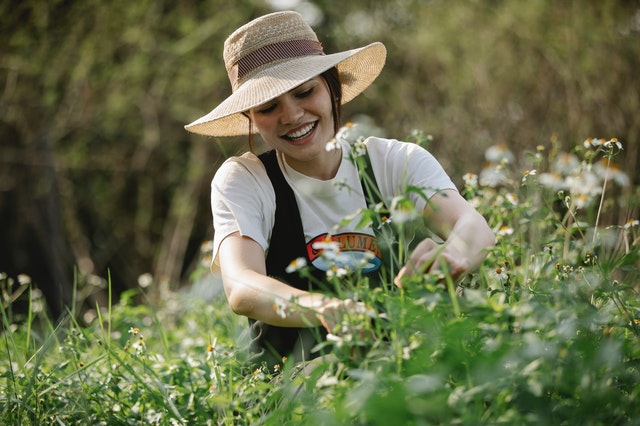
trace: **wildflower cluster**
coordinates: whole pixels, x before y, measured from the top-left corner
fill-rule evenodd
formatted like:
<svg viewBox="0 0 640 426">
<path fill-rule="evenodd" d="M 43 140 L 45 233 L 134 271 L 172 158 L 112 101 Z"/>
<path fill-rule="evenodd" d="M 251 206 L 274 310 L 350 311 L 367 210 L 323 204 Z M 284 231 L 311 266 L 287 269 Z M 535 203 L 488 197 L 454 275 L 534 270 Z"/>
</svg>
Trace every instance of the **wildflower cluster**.
<svg viewBox="0 0 640 426">
<path fill-rule="evenodd" d="M 135 356 L 140 356 L 144 354 L 146 350 L 146 344 L 139 328 L 135 327 L 131 327 L 128 331 L 130 338 L 125 346 L 125 350 L 126 352 L 129 348 L 133 349 Z"/>
<path fill-rule="evenodd" d="M 488 163 L 478 176 L 470 172 L 463 176 L 464 188 L 463 192 L 469 201 L 492 221 L 497 237 L 504 237 L 513 235 L 519 215 L 533 210 L 538 210 L 545 205 L 550 206 L 554 212 L 567 211 L 569 216 L 564 220 L 566 228 L 581 231 L 584 227 L 575 213 L 600 203 L 601 208 L 608 182 L 615 183 L 619 189 L 629 188 L 630 178 L 614 163 L 613 158 L 623 150 L 623 144 L 615 138 L 608 140 L 590 138 L 570 151 L 564 151 L 558 148 L 558 140 L 554 135 L 548 158 L 544 159 L 545 146 L 536 146 L 535 153 L 528 157 L 533 160 L 530 167 L 521 172 L 520 184 L 522 188 L 529 187 L 533 190 L 550 191 L 551 196 L 545 196 L 543 192 L 537 192 L 523 198 L 524 204 L 519 199 L 515 168 L 515 157 L 506 145 L 502 144 L 491 146 L 484 152 Z M 488 206 L 490 210 L 483 211 Z"/>
<path fill-rule="evenodd" d="M 273 309 L 276 314 L 284 320 L 287 316 L 287 312 L 288 306 L 286 301 L 278 297 L 276 297 L 275 302 L 273 306 Z"/>
<path fill-rule="evenodd" d="M 515 159 L 513 154 L 506 144 L 498 144 L 490 147 L 485 151 L 485 158 L 486 162 L 479 176 L 479 182 L 482 186 L 497 187 L 507 185 L 511 182 L 511 178 L 509 175 L 509 166 L 513 164 Z"/>
<path fill-rule="evenodd" d="M 571 202 L 576 208 L 581 209 L 589 205 L 602 195 L 607 181 L 611 180 L 622 188 L 629 185 L 629 177 L 613 162 L 612 158 L 622 151 L 622 144 L 616 139 L 607 140 L 589 138 L 584 143 L 581 150 L 579 146 L 572 152 L 560 152 L 553 163 L 550 172 L 540 175 L 540 183 L 544 186 L 558 192 L 563 191 L 569 194 Z M 582 159 L 578 156 L 582 154 Z"/>
<path fill-rule="evenodd" d="M 340 149 L 341 142 L 346 142 L 352 146 L 353 156 L 360 157 L 364 155 L 366 151 L 365 138 L 374 135 L 381 136 L 385 133 L 380 128 L 376 126 L 370 118 L 365 116 L 360 116 L 357 121 L 350 121 L 340 128 L 333 139 L 328 142 L 326 146 L 326 150 L 329 151 Z"/>
<path fill-rule="evenodd" d="M 505 144 L 491 146 L 485 153 L 487 164 L 478 176 L 471 172 L 463 176 L 464 195 L 487 219 L 495 232 L 498 243 L 490 256 L 489 265 L 496 265 L 489 277 L 494 277 L 498 283 L 510 283 L 504 290 L 512 294 L 523 284 L 532 289 L 537 277 L 553 277 L 557 281 L 581 279 L 588 276 L 604 262 L 614 257 L 616 252 L 631 253 L 638 245 L 637 234 L 634 230 L 638 222 L 632 218 L 622 225 L 599 227 L 600 222 L 613 222 L 614 217 L 602 218 L 606 212 L 602 208 L 608 191 L 607 182 L 614 183 L 621 192 L 629 187 L 629 177 L 616 166 L 612 159 L 624 149 L 622 143 L 615 138 L 610 140 L 589 138 L 569 152 L 558 149 L 558 140 L 554 135 L 550 150 L 538 144 L 532 154 L 523 156 L 531 160 L 521 172 L 517 172 L 515 157 Z M 552 233 L 548 232 L 549 221 L 558 221 Z M 513 249 L 513 241 L 521 241 L 524 236 L 526 242 L 520 242 L 517 250 Z M 523 268 L 529 268 L 524 275 L 517 271 Z"/>
</svg>

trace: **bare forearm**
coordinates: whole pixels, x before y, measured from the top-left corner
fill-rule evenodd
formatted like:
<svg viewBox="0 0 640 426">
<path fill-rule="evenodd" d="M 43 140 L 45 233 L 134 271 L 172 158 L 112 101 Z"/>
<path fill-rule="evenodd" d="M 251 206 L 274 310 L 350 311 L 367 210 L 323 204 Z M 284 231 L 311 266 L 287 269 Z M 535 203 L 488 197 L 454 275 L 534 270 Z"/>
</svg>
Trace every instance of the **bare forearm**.
<svg viewBox="0 0 640 426">
<path fill-rule="evenodd" d="M 234 312 L 272 325 L 288 327 L 300 327 L 317 326 L 321 324 L 317 315 L 329 298 L 321 294 L 312 293 L 295 288 L 275 279 L 250 270 L 235 272 L 231 274 L 223 274 L 223 280 L 229 304 Z"/>
<path fill-rule="evenodd" d="M 403 278 L 441 270 L 444 264 L 453 277 L 457 278 L 466 273 L 471 272 L 479 266 L 487 255 L 487 251 L 495 242 L 495 237 L 484 218 L 467 203 L 457 192 L 446 191 L 446 193 L 434 195 L 425 210 L 425 224 L 445 240 L 444 244 L 439 244 L 430 238 L 426 238 L 417 245 L 411 254 L 409 259 L 394 279 L 394 283 L 399 286 L 403 286 Z"/>
<path fill-rule="evenodd" d="M 469 270 L 475 269 L 480 265 L 487 255 L 487 250 L 495 244 L 495 236 L 483 217 L 477 212 L 467 214 L 458 220 L 447 239 L 446 244 L 451 246 L 465 257 L 469 263 Z"/>
<path fill-rule="evenodd" d="M 458 258 L 459 264 L 467 272 L 477 268 L 487 255 L 487 250 L 495 244 L 495 236 L 483 216 L 474 209 L 458 192 L 446 191 L 434 196 L 425 210 L 425 223 L 441 236 L 445 241 L 444 250 L 449 253 L 451 257 Z"/>
<path fill-rule="evenodd" d="M 235 313 L 273 325 L 287 327 L 306 327 L 323 325 L 330 333 L 345 314 L 356 309 L 364 309 L 361 303 L 349 299 L 343 300 L 301 290 L 266 275 L 265 255 L 262 247 L 253 240 L 233 233 L 222 241 L 219 252 L 219 263 L 226 295 L 230 306 Z"/>
</svg>

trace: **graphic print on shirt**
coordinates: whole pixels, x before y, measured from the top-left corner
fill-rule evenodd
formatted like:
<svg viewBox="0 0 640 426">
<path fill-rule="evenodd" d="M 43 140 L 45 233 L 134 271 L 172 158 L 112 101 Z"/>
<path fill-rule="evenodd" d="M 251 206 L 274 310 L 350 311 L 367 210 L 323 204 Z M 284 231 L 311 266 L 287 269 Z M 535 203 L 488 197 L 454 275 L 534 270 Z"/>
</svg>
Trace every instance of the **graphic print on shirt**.
<svg viewBox="0 0 640 426">
<path fill-rule="evenodd" d="M 350 232 L 335 235 L 323 234 L 319 235 L 312 239 L 307 244 L 307 252 L 309 260 L 314 267 L 320 270 L 327 271 L 333 267 L 345 268 L 351 270 L 360 269 L 363 273 L 367 273 L 375 271 L 379 269 L 382 263 L 382 256 L 374 236 L 361 233 Z"/>
</svg>

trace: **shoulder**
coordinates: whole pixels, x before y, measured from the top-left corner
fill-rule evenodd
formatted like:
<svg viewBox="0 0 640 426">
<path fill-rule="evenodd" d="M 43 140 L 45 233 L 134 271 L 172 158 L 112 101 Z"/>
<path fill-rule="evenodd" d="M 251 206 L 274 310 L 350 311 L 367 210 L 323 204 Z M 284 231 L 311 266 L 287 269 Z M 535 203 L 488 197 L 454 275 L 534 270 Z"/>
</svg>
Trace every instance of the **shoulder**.
<svg viewBox="0 0 640 426">
<path fill-rule="evenodd" d="M 411 142 L 405 142 L 393 139 L 371 137 L 365 140 L 373 169 L 379 182 L 383 185 L 388 184 L 386 188 L 391 196 L 397 195 L 407 184 L 429 189 L 425 191 L 430 198 L 436 190 L 449 189 L 455 190 L 455 186 L 436 158 L 427 150 L 419 145 Z"/>
<path fill-rule="evenodd" d="M 254 153 L 246 153 L 240 156 L 231 157 L 224 162 L 218 169 L 215 174 L 211 183 L 212 189 L 212 193 L 222 198 L 237 199 L 245 196 L 265 200 L 274 200 L 275 198 L 273 187 L 262 162 Z"/>
<path fill-rule="evenodd" d="M 374 162 L 388 164 L 391 162 L 398 162 L 403 164 L 429 162 L 435 161 L 435 157 L 428 151 L 419 145 L 412 142 L 406 142 L 395 139 L 391 139 L 376 137 L 370 137 L 365 140 L 367 151 Z"/>
<path fill-rule="evenodd" d="M 218 169 L 214 176 L 213 181 L 219 184 L 235 180 L 262 180 L 267 177 L 266 171 L 262 162 L 254 153 L 246 153 L 245 154 L 228 158 Z"/>
<path fill-rule="evenodd" d="M 386 151 L 390 149 L 398 151 L 404 151 L 408 152 L 419 151 L 425 151 L 427 150 L 415 143 L 411 142 L 407 142 L 396 139 L 383 138 L 375 136 L 369 136 L 364 142 L 367 146 L 367 148 L 376 151 Z"/>
</svg>

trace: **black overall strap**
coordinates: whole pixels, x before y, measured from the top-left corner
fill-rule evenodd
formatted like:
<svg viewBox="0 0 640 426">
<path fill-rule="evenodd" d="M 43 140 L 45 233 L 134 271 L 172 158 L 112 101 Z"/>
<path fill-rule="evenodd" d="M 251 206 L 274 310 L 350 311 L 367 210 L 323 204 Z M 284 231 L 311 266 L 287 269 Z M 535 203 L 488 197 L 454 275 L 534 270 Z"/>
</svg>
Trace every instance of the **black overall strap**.
<svg viewBox="0 0 640 426">
<path fill-rule="evenodd" d="M 294 193 L 286 181 L 279 166 L 275 149 L 258 156 L 264 165 L 275 192 L 276 202 L 275 220 L 272 232 L 266 259 L 267 274 L 287 281 L 288 284 L 301 289 L 308 290 L 297 273 L 287 274 L 286 269 L 292 261 L 300 257 L 306 258 L 306 243 L 298 207 Z"/>
<path fill-rule="evenodd" d="M 293 191 L 287 182 L 279 166 L 275 149 L 258 156 L 264 165 L 275 192 L 276 200 L 275 219 L 268 250 L 266 256 L 266 266 L 268 275 L 302 290 L 309 290 L 314 289 L 312 283 L 306 279 L 301 277 L 297 271 L 289 273 L 285 271 L 292 261 L 301 257 L 309 261 L 307 254 L 306 242 L 298 206 Z M 260 355 L 259 360 L 272 364 L 280 363 L 282 356 L 294 356 L 295 361 L 306 360 L 317 357 L 320 353 L 311 353 L 310 349 L 317 344 L 319 340 L 326 338 L 326 332 L 323 327 L 306 328 L 278 327 L 250 319 L 251 333 L 253 341 L 252 350 Z M 323 276 L 323 271 L 316 270 L 314 274 L 319 278 Z"/>
</svg>

